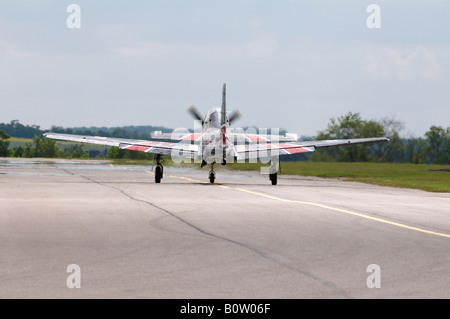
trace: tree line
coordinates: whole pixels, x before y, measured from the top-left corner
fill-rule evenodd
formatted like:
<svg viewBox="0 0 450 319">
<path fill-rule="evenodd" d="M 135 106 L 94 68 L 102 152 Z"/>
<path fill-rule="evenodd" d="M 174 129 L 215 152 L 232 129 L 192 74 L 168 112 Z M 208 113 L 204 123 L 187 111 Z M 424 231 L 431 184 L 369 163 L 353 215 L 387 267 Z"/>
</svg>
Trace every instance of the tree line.
<svg viewBox="0 0 450 319">
<path fill-rule="evenodd" d="M 74 145 L 68 144 L 63 144 L 66 146 L 59 146 L 55 140 L 42 138 L 37 135 L 35 135 L 31 142 L 26 142 L 24 146 L 19 146 L 13 149 L 9 148 L 10 142 L 10 136 L 3 131 L 0 130 L 0 157 L 42 158 L 75 158 L 79 159 L 98 158 L 102 158 L 119 159 L 123 158 L 130 159 L 152 159 L 152 154 L 145 153 L 126 150 L 123 150 L 117 147 L 105 147 L 105 152 L 88 152 L 83 149 L 83 144 L 78 144 Z M 97 155 L 92 156 L 93 153 Z"/>
<path fill-rule="evenodd" d="M 362 119 L 359 113 L 352 113 L 350 112 L 338 118 L 331 118 L 326 129 L 319 132 L 315 138 L 318 140 L 331 139 L 343 139 L 387 136 L 391 141 L 384 143 L 354 145 L 331 148 L 327 148 L 310 154 L 308 160 L 319 161 L 358 162 L 367 162 L 411 163 L 416 164 L 422 163 L 435 164 L 450 164 L 450 127 L 444 128 L 440 126 L 433 126 L 426 132 L 424 137 L 414 137 L 402 138 L 401 133 L 404 129 L 404 123 L 395 119 L 386 117 L 378 121 Z"/>
<path fill-rule="evenodd" d="M 391 118 L 384 118 L 378 121 L 362 119 L 359 113 L 350 112 L 337 118 L 331 118 L 326 129 L 318 132 L 317 136 L 308 138 L 317 140 L 332 139 L 343 139 L 387 136 L 391 141 L 384 143 L 345 146 L 321 149 L 315 152 L 306 154 L 300 154 L 295 160 L 354 162 L 372 162 L 446 164 L 450 164 L 450 127 L 433 126 L 425 133 L 424 137 L 400 137 L 405 125 L 401 121 Z M 8 157 L 85 158 L 93 157 L 106 158 L 152 159 L 152 154 L 124 150 L 114 147 L 106 149 L 103 153 L 99 152 L 95 153 L 83 150 L 83 145 L 76 145 L 60 146 L 53 140 L 42 138 L 44 131 L 38 126 L 24 126 L 16 120 L 6 124 L 0 122 L 0 157 Z M 159 129 L 170 133 L 168 128 L 148 126 L 144 127 L 102 128 L 64 128 L 53 126 L 50 131 L 69 134 L 97 135 L 110 137 L 149 139 L 150 131 Z M 9 140 L 10 136 L 19 137 L 28 137 L 28 134 L 33 134 L 32 141 L 11 150 Z"/>
<path fill-rule="evenodd" d="M 0 131 L 3 131 L 11 136 L 21 138 L 34 138 L 36 135 L 42 138 L 44 133 L 49 131 L 54 133 L 73 134 L 93 136 L 97 135 L 99 136 L 123 138 L 140 139 L 150 139 L 150 132 L 154 131 L 171 132 L 172 130 L 168 128 L 160 126 L 134 126 L 112 127 L 81 127 L 65 128 L 55 125 L 51 126 L 50 130 L 42 130 L 38 125 L 24 125 L 19 122 L 19 120 L 13 120 L 8 123 L 0 123 Z"/>
<path fill-rule="evenodd" d="M 33 158 L 37 157 L 44 158 L 88 158 L 89 154 L 83 150 L 83 145 L 76 145 L 65 148 L 59 147 L 54 140 L 47 139 L 43 139 L 37 135 L 35 135 L 31 142 L 26 142 L 24 146 L 19 146 L 13 149 L 9 148 L 10 142 L 10 136 L 0 129 L 0 157 L 14 157 Z"/>
</svg>

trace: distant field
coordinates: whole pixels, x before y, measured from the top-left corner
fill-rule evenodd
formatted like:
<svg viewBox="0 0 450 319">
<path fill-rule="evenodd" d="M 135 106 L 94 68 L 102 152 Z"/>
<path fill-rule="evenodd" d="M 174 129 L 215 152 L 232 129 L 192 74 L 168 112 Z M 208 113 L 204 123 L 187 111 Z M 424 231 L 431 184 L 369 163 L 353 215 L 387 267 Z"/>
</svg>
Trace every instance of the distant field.
<svg viewBox="0 0 450 319">
<path fill-rule="evenodd" d="M 9 148 L 13 149 L 20 146 L 24 146 L 26 142 L 27 143 L 31 143 L 32 141 L 32 139 L 22 138 L 12 137 L 8 140 L 10 141 L 10 146 Z"/>
<path fill-rule="evenodd" d="M 348 181 L 355 181 L 386 186 L 398 187 L 418 189 L 435 192 L 450 192 L 450 165 L 426 165 L 404 164 L 374 163 L 350 163 L 328 162 L 281 162 L 281 171 L 283 175 L 294 175 L 313 176 L 327 178 L 341 178 Z M 234 164 L 229 166 L 230 169 L 245 170 L 259 170 L 260 164 Z"/>
</svg>

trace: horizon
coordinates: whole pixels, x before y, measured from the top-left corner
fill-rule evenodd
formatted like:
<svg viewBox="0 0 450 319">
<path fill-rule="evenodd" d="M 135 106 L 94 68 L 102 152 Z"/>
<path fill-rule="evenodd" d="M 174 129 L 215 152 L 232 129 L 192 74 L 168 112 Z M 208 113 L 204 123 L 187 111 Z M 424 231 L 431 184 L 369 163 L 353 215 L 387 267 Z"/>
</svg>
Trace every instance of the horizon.
<svg viewBox="0 0 450 319">
<path fill-rule="evenodd" d="M 51 132 L 58 128 L 64 130 L 71 129 L 75 131 L 67 134 L 76 134 L 81 128 L 90 131 L 95 128 L 94 133 L 105 129 L 110 130 L 119 128 L 123 129 L 135 127 L 136 129 L 149 127 L 149 128 L 162 130 L 164 132 L 173 132 L 181 129 L 186 130 L 193 131 L 193 129 L 188 127 L 181 127 L 175 128 L 159 125 L 136 125 L 132 124 L 130 125 L 108 126 L 100 126 L 96 125 L 92 126 L 69 126 L 65 127 L 63 126 L 53 125 L 49 128 L 42 128 L 40 125 L 34 124 L 23 123 L 16 119 L 8 122 L 0 122 L 0 124 L 8 125 L 15 121 L 26 127 L 35 128 L 44 132 Z M 444 130 L 448 128 L 437 125 L 432 125 L 423 135 L 419 136 L 411 135 L 409 131 L 404 134 L 400 133 L 406 130 L 401 126 L 405 123 L 399 122 L 393 125 L 397 125 L 396 130 L 400 138 L 406 140 L 410 139 L 425 138 L 425 134 L 433 126 L 438 127 L 442 127 Z M 279 130 L 281 135 L 283 132 L 290 133 L 294 133 L 284 128 L 267 127 L 245 126 L 236 125 L 229 127 L 233 130 L 244 130 L 252 129 L 252 133 L 255 128 L 258 132 L 260 129 L 269 131 L 273 129 Z M 306 139 L 315 138 L 320 133 L 326 130 L 326 127 L 316 132 L 318 133 L 313 135 L 301 134 L 297 135 L 300 141 L 302 137 Z M 366 119 L 362 118 L 363 121 L 372 121 Z M 376 122 L 381 124 L 380 121 L 374 121 Z M 128 133 L 135 133 L 130 131 Z M 391 120 L 397 120 L 396 118 Z"/>
</svg>

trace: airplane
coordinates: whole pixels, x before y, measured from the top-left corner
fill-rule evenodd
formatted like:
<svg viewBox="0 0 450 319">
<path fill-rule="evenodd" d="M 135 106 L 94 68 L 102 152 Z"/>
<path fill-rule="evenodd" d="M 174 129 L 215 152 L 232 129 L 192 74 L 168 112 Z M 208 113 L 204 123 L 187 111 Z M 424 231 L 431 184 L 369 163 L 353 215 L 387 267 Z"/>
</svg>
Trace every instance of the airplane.
<svg viewBox="0 0 450 319">
<path fill-rule="evenodd" d="M 214 169 L 214 163 L 224 164 L 248 160 L 250 162 L 265 159 L 270 159 L 269 176 L 272 185 L 277 185 L 277 174 L 279 167 L 279 156 L 286 156 L 294 154 L 312 152 L 320 148 L 333 147 L 347 145 L 386 142 L 390 140 L 386 137 L 307 141 L 298 141 L 295 134 L 278 135 L 274 134 L 255 134 L 235 131 L 230 125 L 242 116 L 238 111 L 227 112 L 226 105 L 226 82 L 222 90 L 222 103 L 221 108 L 211 108 L 203 119 L 194 105 L 187 110 L 195 119 L 195 125 L 202 130 L 194 130 L 194 133 L 184 132 L 165 133 L 157 132 L 152 132 L 151 137 L 159 140 L 139 140 L 93 136 L 88 136 L 47 132 L 44 136 L 51 139 L 119 147 L 123 149 L 156 154 L 155 183 L 160 183 L 163 175 L 162 155 L 170 155 L 174 158 L 185 158 L 201 164 L 202 168 L 208 164 L 210 165 L 209 177 L 210 183 L 214 183 L 216 176 Z"/>
</svg>

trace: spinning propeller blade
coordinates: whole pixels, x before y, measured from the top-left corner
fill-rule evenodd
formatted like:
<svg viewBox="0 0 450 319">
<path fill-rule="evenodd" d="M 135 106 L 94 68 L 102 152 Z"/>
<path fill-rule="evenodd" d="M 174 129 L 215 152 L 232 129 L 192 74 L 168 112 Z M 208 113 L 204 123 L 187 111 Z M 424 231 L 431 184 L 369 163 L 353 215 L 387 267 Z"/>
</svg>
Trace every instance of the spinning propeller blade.
<svg viewBox="0 0 450 319">
<path fill-rule="evenodd" d="M 200 113 L 195 106 L 191 106 L 187 111 L 193 118 L 202 122 L 203 125 L 203 119 Z"/>
<path fill-rule="evenodd" d="M 234 110 L 236 111 L 233 111 L 229 114 L 228 118 L 230 125 L 236 120 L 240 118 L 241 118 L 241 114 L 238 110 Z"/>
</svg>

